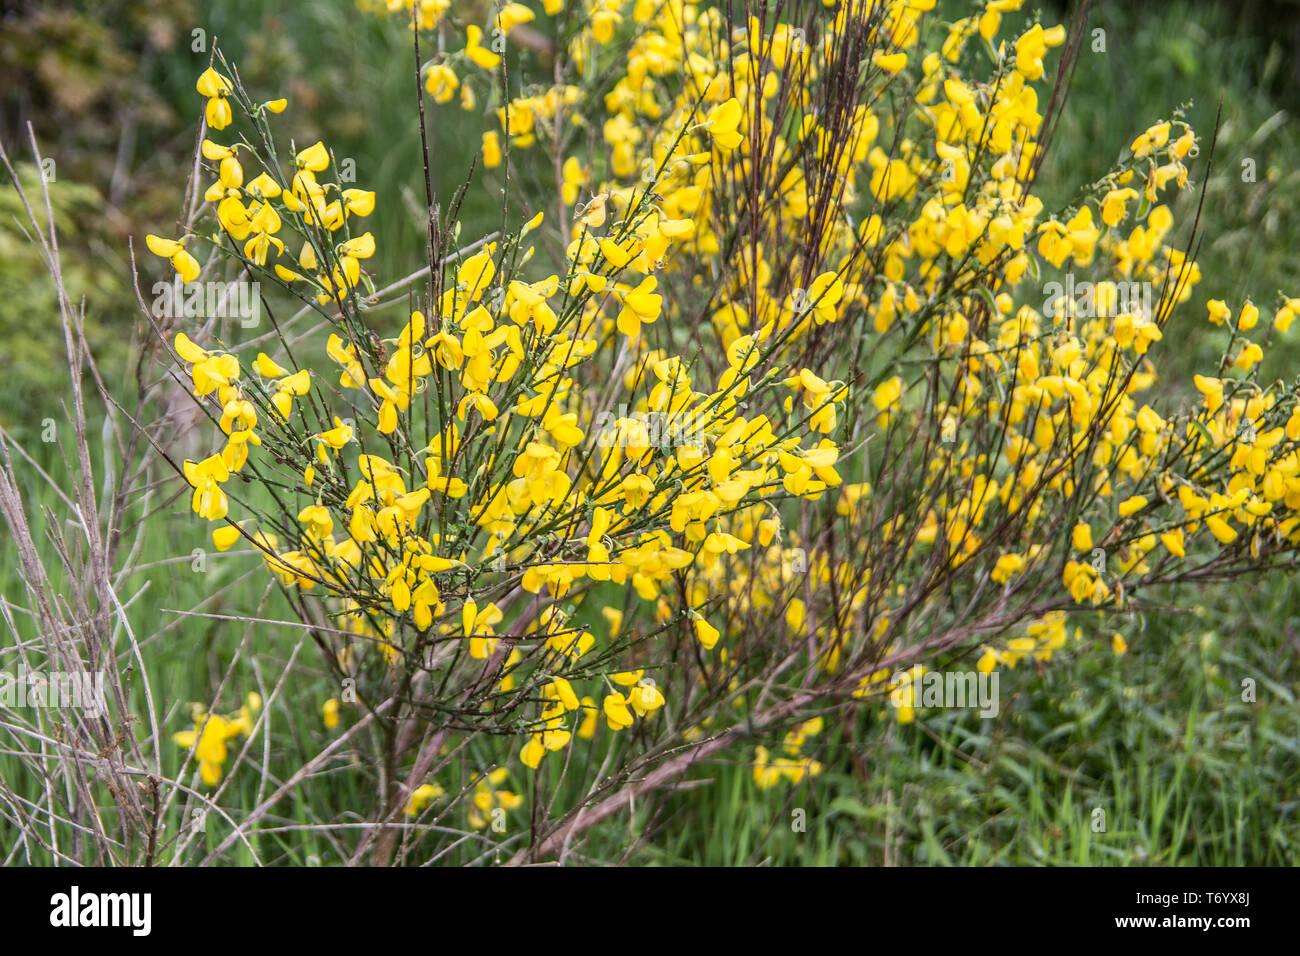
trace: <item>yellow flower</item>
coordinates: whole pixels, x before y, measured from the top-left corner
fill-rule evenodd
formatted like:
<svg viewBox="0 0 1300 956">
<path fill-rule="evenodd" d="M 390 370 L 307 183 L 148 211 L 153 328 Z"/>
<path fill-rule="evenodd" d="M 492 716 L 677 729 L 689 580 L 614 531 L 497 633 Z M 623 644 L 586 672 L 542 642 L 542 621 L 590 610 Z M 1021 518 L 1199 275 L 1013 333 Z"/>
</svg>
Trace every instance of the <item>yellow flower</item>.
<svg viewBox="0 0 1300 956">
<path fill-rule="evenodd" d="M 599 710 L 591 697 L 585 695 L 581 700 L 579 705 L 582 712 L 582 716 L 577 733 L 580 738 L 589 740 L 593 737 L 598 726 Z"/>
<path fill-rule="evenodd" d="M 405 815 L 409 817 L 417 816 L 429 803 L 445 795 L 445 792 L 441 786 L 436 784 L 424 784 L 416 788 L 409 796 L 405 809 Z"/>
<path fill-rule="evenodd" d="M 502 33 L 507 33 L 519 24 L 531 22 L 535 19 L 535 13 L 526 6 L 517 2 L 506 3 L 501 9 L 497 16 L 497 24 Z"/>
<path fill-rule="evenodd" d="M 663 303 L 662 296 L 654 293 L 657 282 L 654 276 L 648 276 L 639 283 L 637 287 L 623 294 L 623 307 L 618 315 L 617 322 L 618 331 L 632 339 L 639 337 L 641 323 L 653 323 L 660 315 Z"/>
<path fill-rule="evenodd" d="M 353 430 L 352 426 L 344 424 L 340 418 L 335 415 L 334 422 L 335 427 L 317 435 L 317 441 L 323 446 L 336 451 L 341 449 L 353 439 Z"/>
<path fill-rule="evenodd" d="M 1029 80 L 1039 80 L 1044 72 L 1042 59 L 1048 50 L 1047 38 L 1041 24 L 1035 24 L 1015 41 L 1015 68 Z"/>
<path fill-rule="evenodd" d="M 581 188 L 587 184 L 590 178 L 589 174 L 575 157 L 568 157 L 562 167 L 562 198 L 565 204 L 571 206 L 577 201 Z"/>
<path fill-rule="evenodd" d="M 1300 299 L 1289 299 L 1276 311 L 1273 322 L 1274 328 L 1281 333 L 1287 333 L 1297 313 L 1300 309 Z"/>
<path fill-rule="evenodd" d="M 445 104 L 451 100 L 460 84 L 455 72 L 448 66 L 444 64 L 435 64 L 427 71 L 425 86 L 428 92 L 437 104 Z"/>
<path fill-rule="evenodd" d="M 1022 570 L 1025 564 L 1023 556 L 1016 554 L 1007 554 L 999 557 L 991 574 L 992 580 L 998 583 L 1005 583 Z"/>
<path fill-rule="evenodd" d="M 635 685 L 626 698 L 638 716 L 646 716 L 665 705 L 665 698 L 652 681 L 644 680 Z"/>
<path fill-rule="evenodd" d="M 1238 536 L 1238 532 L 1221 517 L 1217 515 L 1207 515 L 1204 520 L 1207 527 L 1218 541 L 1225 544 L 1231 544 Z"/>
<path fill-rule="evenodd" d="M 223 777 L 223 765 L 228 756 L 227 742 L 236 736 L 248 734 L 252 728 L 252 712 L 260 707 L 260 698 L 250 694 L 249 706 L 243 708 L 237 719 L 196 711 L 194 718 L 194 729 L 173 734 L 173 741 L 183 748 L 194 748 L 194 755 L 198 759 L 201 779 L 209 786 L 215 786 Z"/>
<path fill-rule="evenodd" d="M 499 135 L 496 131 L 490 130 L 482 133 L 482 152 L 485 167 L 490 169 L 499 167 L 503 159 Z"/>
<path fill-rule="evenodd" d="M 1244 371 L 1248 371 L 1263 359 L 1263 349 L 1255 342 L 1246 342 L 1235 360 L 1234 365 Z"/>
<path fill-rule="evenodd" d="M 575 710 L 580 706 L 579 701 L 569 681 L 561 677 L 555 677 L 541 690 L 541 696 L 543 700 L 556 702 L 562 706 L 565 711 Z"/>
<path fill-rule="evenodd" d="M 1136 158 L 1142 158 L 1151 154 L 1154 150 L 1164 146 L 1167 142 L 1171 129 L 1171 124 L 1166 121 L 1155 124 L 1135 139 L 1130 148 Z"/>
<path fill-rule="evenodd" d="M 1238 318 L 1238 327 L 1239 331 L 1246 331 L 1254 328 L 1258 322 L 1259 310 L 1249 299 L 1243 306 L 1240 314 Z"/>
<path fill-rule="evenodd" d="M 192 507 L 196 514 L 209 520 L 217 520 L 226 516 L 228 509 L 228 499 L 219 486 L 230 478 L 230 470 L 225 461 L 220 455 L 213 455 L 197 463 L 187 460 L 183 463 L 183 470 L 187 480 L 195 490 L 192 497 Z"/>
<path fill-rule="evenodd" d="M 499 65 L 501 57 L 496 53 L 480 45 L 480 41 L 483 35 L 482 29 L 475 25 L 471 25 L 466 28 L 466 43 L 465 54 L 477 65 L 489 71 Z"/>
<path fill-rule="evenodd" d="M 537 770 L 541 760 L 547 754 L 540 735 L 532 735 L 524 745 L 520 753 L 520 759 L 523 764 L 531 769 Z"/>
<path fill-rule="evenodd" d="M 878 425 L 882 428 L 887 428 L 892 411 L 900 402 L 903 392 L 903 383 L 901 377 L 895 376 L 878 385 L 872 396 L 872 401 L 876 408 L 883 413 L 877 419 Z"/>
<path fill-rule="evenodd" d="M 872 63 L 886 73 L 891 75 L 896 74 L 906 67 L 908 60 L 907 54 L 903 52 L 888 53 L 878 52 L 872 56 Z"/>
<path fill-rule="evenodd" d="M 151 234 L 146 236 L 146 243 L 149 250 L 160 257 L 168 259 L 181 277 L 183 283 L 190 283 L 197 279 L 201 271 L 199 264 L 195 258 L 184 249 L 183 241 L 165 239 Z"/>
<path fill-rule="evenodd" d="M 1119 504 L 1118 510 L 1120 517 L 1127 517 L 1141 510 L 1147 506 L 1148 502 L 1147 498 L 1143 496 L 1132 496 Z"/>
<path fill-rule="evenodd" d="M 1112 227 L 1117 226 L 1124 218 L 1126 214 L 1126 204 L 1128 200 L 1137 198 L 1137 192 L 1130 188 L 1111 189 L 1106 195 L 1102 204 L 1102 219 L 1105 224 Z"/>
<path fill-rule="evenodd" d="M 327 169 L 329 164 L 329 153 L 322 141 L 318 141 L 310 146 L 298 152 L 295 157 L 295 164 L 298 169 L 313 172 L 321 172 Z"/>
<path fill-rule="evenodd" d="M 604 698 L 603 709 L 610 729 L 617 731 L 632 726 L 634 719 L 623 695 L 616 693 L 610 693 Z"/>
<path fill-rule="evenodd" d="M 205 111 L 205 118 L 209 127 L 216 130 L 221 130 L 229 126 L 234 116 L 226 97 L 234 89 L 227 78 L 209 67 L 200 76 L 196 84 L 196 90 L 202 95 L 208 98 Z"/>
<path fill-rule="evenodd" d="M 717 148 L 724 152 L 730 152 L 739 146 L 745 137 L 737 130 L 742 118 L 742 106 L 736 98 L 732 97 L 712 109 L 703 125 L 710 133 Z"/>
<path fill-rule="evenodd" d="M 231 524 L 213 530 L 212 535 L 215 547 L 222 552 L 227 551 L 241 537 L 241 532 L 238 526 Z"/>
</svg>

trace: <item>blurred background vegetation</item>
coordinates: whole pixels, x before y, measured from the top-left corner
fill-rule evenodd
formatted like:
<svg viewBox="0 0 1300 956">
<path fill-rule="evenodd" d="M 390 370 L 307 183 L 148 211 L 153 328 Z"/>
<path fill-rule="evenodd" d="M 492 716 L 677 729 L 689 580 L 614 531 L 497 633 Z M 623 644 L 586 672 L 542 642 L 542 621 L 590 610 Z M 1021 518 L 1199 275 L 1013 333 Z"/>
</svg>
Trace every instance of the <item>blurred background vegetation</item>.
<svg viewBox="0 0 1300 956">
<path fill-rule="evenodd" d="M 1182 610 L 1135 622 L 1126 655 L 1083 644 L 1043 669 L 1026 665 L 1002 675 L 1003 714 L 991 722 L 963 712 L 920 713 L 915 724 L 880 730 L 877 715 L 853 713 L 820 740 L 824 775 L 792 789 L 757 790 L 743 751 L 697 772 L 713 784 L 675 796 L 666 814 L 620 822 L 601 832 L 605 854 L 637 862 L 1060 863 L 1295 863 L 1300 854 L 1300 596 L 1290 575 L 1207 598 L 1195 591 L 1170 596 Z M 8 3 L 0 32 L 0 134 L 12 156 L 28 157 L 26 123 L 54 164 L 51 188 L 70 291 L 85 300 L 90 335 L 105 376 L 125 373 L 136 312 L 127 244 L 134 241 L 144 290 L 165 273 L 141 241 L 146 233 L 174 234 L 202 105 L 192 86 L 217 41 L 254 95 L 291 99 L 283 119 L 300 149 L 323 136 L 338 156 L 356 159 L 358 185 L 380 191 L 372 228 L 391 279 L 423 263 L 422 184 L 408 32 L 400 20 L 362 14 L 349 0 L 105 0 Z M 1198 177 L 1221 104 L 1222 116 L 1203 216 L 1202 283 L 1164 335 L 1160 387 L 1187 396 L 1191 371 L 1213 367 L 1219 343 L 1209 340 L 1203 302 L 1212 297 L 1239 303 L 1249 292 L 1268 315 L 1276 290 L 1300 295 L 1300 123 L 1300 1 L 1131 2 L 1094 2 L 1089 27 L 1106 31 L 1104 54 L 1084 44 L 1064 118 L 1038 186 L 1050 207 L 1102 175 L 1139 131 L 1181 108 L 1205 141 Z M 17 195 L 6 181 L 0 197 L 0 425 L 53 471 L 56 450 L 39 445 L 39 429 L 67 392 L 55 295 L 35 249 L 19 229 Z M 178 702 L 168 729 L 184 726 L 183 702 L 200 699 L 243 629 L 215 621 L 179 626 L 152 651 L 165 693 Z M 159 617 L 161 607 L 194 607 L 220 584 L 236 583 L 205 610 L 233 614 L 255 605 L 266 583 L 226 555 L 205 575 L 168 575 L 139 613 L 144 634 L 176 621 Z M 433 169 L 444 200 L 464 178 L 478 146 L 479 120 L 450 105 L 435 112 Z M 147 558 L 161 564 L 207 544 L 205 529 L 181 507 L 162 515 Z M 284 714 L 297 738 L 323 738 L 318 704 L 332 693 L 305 669 L 286 692 L 304 705 Z M 462 215 L 470 237 L 497 227 L 494 188 L 479 177 Z M 332 775 L 314 788 L 322 804 L 297 810 L 303 820 L 327 819 L 349 802 L 344 778 Z M 1293 339 L 1277 343 L 1264 366 L 1269 376 L 1294 374 L 1300 355 Z M 305 840 L 262 848 L 270 858 L 298 862 L 329 849 Z M 288 637 L 263 628 L 258 651 L 278 661 L 288 656 Z M 9 558 L 0 561 L 0 594 L 22 595 L 22 584 Z M 1239 684 L 1246 676 L 1259 682 L 1258 703 L 1242 703 Z M 1190 224 L 1196 190 L 1174 210 L 1179 223 Z M 30 196 L 42 172 L 29 163 L 21 169 Z M 1066 22 L 1065 4 L 1047 3 L 1044 18 Z M 794 809 L 807 811 L 807 833 L 789 827 Z M 1254 160 L 1256 182 L 1242 182 L 1242 160 Z M 1098 807 L 1107 811 L 1106 833 L 1090 827 Z M 945 1 L 944 15 L 963 15 L 968 5 Z"/>
</svg>

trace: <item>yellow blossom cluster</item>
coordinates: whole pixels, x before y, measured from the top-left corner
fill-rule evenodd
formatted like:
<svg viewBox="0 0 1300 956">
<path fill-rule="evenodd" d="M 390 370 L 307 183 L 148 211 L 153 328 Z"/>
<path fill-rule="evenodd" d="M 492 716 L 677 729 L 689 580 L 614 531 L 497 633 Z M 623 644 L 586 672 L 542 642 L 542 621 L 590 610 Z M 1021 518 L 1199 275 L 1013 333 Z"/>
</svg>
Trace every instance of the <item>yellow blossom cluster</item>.
<svg viewBox="0 0 1300 956">
<path fill-rule="evenodd" d="M 1049 210 L 1033 188 L 1043 159 L 1050 58 L 1067 55 L 1066 30 L 1035 21 L 1017 0 L 983 0 L 957 22 L 939 22 L 931 0 L 795 4 L 799 17 L 756 5 L 741 19 L 694 0 L 578 0 L 496 5 L 481 22 L 443 2 L 379 5 L 446 39 L 420 71 L 426 96 L 484 114 L 483 166 L 531 163 L 546 187 L 520 186 L 526 220 L 435 260 L 394 334 L 383 338 L 361 306 L 375 241 L 351 228 L 374 209 L 375 194 L 327 181 L 332 158 L 320 142 L 281 161 L 260 147 L 203 141 L 216 248 L 277 280 L 330 324 L 323 343 L 248 356 L 254 375 L 244 379 L 237 348 L 174 338 L 176 352 L 226 439 L 221 452 L 184 466 L 196 514 L 218 522 L 218 548 L 246 535 L 287 589 L 323 600 L 343 644 L 375 645 L 389 671 L 434 674 L 474 721 L 511 733 L 526 768 L 608 730 L 642 738 L 674 730 L 697 742 L 790 688 L 855 698 L 893 695 L 898 722 L 917 719 L 913 687 L 930 655 L 974 649 L 982 673 L 1067 649 L 1071 611 L 1135 611 L 1144 591 L 1215 570 L 1255 569 L 1300 545 L 1300 407 L 1294 387 L 1258 382 L 1267 331 L 1286 333 L 1300 301 L 1281 297 L 1270 325 L 1254 303 L 1209 302 L 1209 321 L 1231 334 L 1221 367 L 1188 383 L 1199 404 L 1182 408 L 1159 383 L 1155 363 L 1172 321 L 1205 321 L 1192 296 L 1201 275 L 1173 215 L 1199 149 L 1181 114 L 1142 130 L 1115 166 L 1068 208 Z M 504 103 L 499 97 L 511 36 L 564 23 L 553 71 Z M 823 724 L 802 720 L 781 758 L 756 748 L 755 783 L 799 782 L 821 770 L 800 748 Z M 231 125 L 230 100 L 260 122 L 284 104 L 256 106 L 228 78 L 210 69 L 198 83 L 213 131 Z M 150 237 L 149 246 L 189 282 L 201 273 L 189 241 Z M 478 823 L 511 802 L 492 782 L 474 796 Z M 365 656 L 339 652 L 339 668 L 357 674 Z M 411 794 L 413 815 L 441 791 Z"/>
</svg>

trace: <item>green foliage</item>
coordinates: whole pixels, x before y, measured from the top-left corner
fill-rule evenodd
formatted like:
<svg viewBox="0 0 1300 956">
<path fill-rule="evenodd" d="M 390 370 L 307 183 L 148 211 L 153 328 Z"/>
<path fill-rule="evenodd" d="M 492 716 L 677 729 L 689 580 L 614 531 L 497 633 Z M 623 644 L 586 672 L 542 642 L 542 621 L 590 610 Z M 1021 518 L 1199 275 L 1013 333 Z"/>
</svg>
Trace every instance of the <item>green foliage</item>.
<svg viewBox="0 0 1300 956">
<path fill-rule="evenodd" d="M 36 437 L 45 418 L 62 419 L 58 403 L 67 391 L 66 351 L 55 291 L 37 247 L 17 225 L 25 218 L 17 192 L 8 181 L 0 184 L 0 289 L 4 289 L 4 304 L 0 311 L 0 339 L 3 343 L 5 374 L 0 380 L 0 426 L 23 441 Z M 127 264 L 116 242 L 105 228 L 102 197 L 92 186 L 57 179 L 49 185 L 51 204 L 60 235 L 73 238 L 69 247 L 61 250 L 68 293 L 74 302 L 85 300 L 87 337 L 106 375 L 125 377 L 127 348 L 134 319 Z M 31 163 L 17 166 L 27 196 L 40 196 L 41 171 Z"/>
</svg>

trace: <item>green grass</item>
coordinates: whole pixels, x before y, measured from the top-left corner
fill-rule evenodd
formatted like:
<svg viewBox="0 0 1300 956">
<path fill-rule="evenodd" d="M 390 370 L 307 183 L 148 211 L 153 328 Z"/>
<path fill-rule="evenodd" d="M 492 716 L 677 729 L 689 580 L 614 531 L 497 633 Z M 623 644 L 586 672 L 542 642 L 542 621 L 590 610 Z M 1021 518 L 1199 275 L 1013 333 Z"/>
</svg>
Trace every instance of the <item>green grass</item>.
<svg viewBox="0 0 1300 956">
<path fill-rule="evenodd" d="M 732 760 L 701 767 L 696 776 L 716 784 L 673 797 L 656 838 L 633 858 L 643 862 L 708 864 L 1125 865 L 1293 865 L 1300 856 L 1300 714 L 1296 707 L 1296 593 L 1289 582 L 1251 614 L 1239 606 L 1218 607 L 1150 626 L 1120 659 L 1102 642 L 1082 642 L 1039 672 L 1024 665 L 1002 677 L 1003 714 L 984 722 L 969 712 L 921 711 L 914 725 L 872 730 L 873 714 L 825 743 L 823 775 L 796 788 L 760 792 L 749 780 L 749 768 Z M 1257 680 L 1257 702 L 1242 703 L 1240 681 L 1247 676 Z M 807 832 L 791 829 L 794 808 L 806 809 Z M 1094 831 L 1096 809 L 1104 810 L 1104 832 Z M 610 851 L 618 847 L 618 835 L 608 832 Z M 631 826 L 636 834 L 651 821 Z"/>
</svg>

